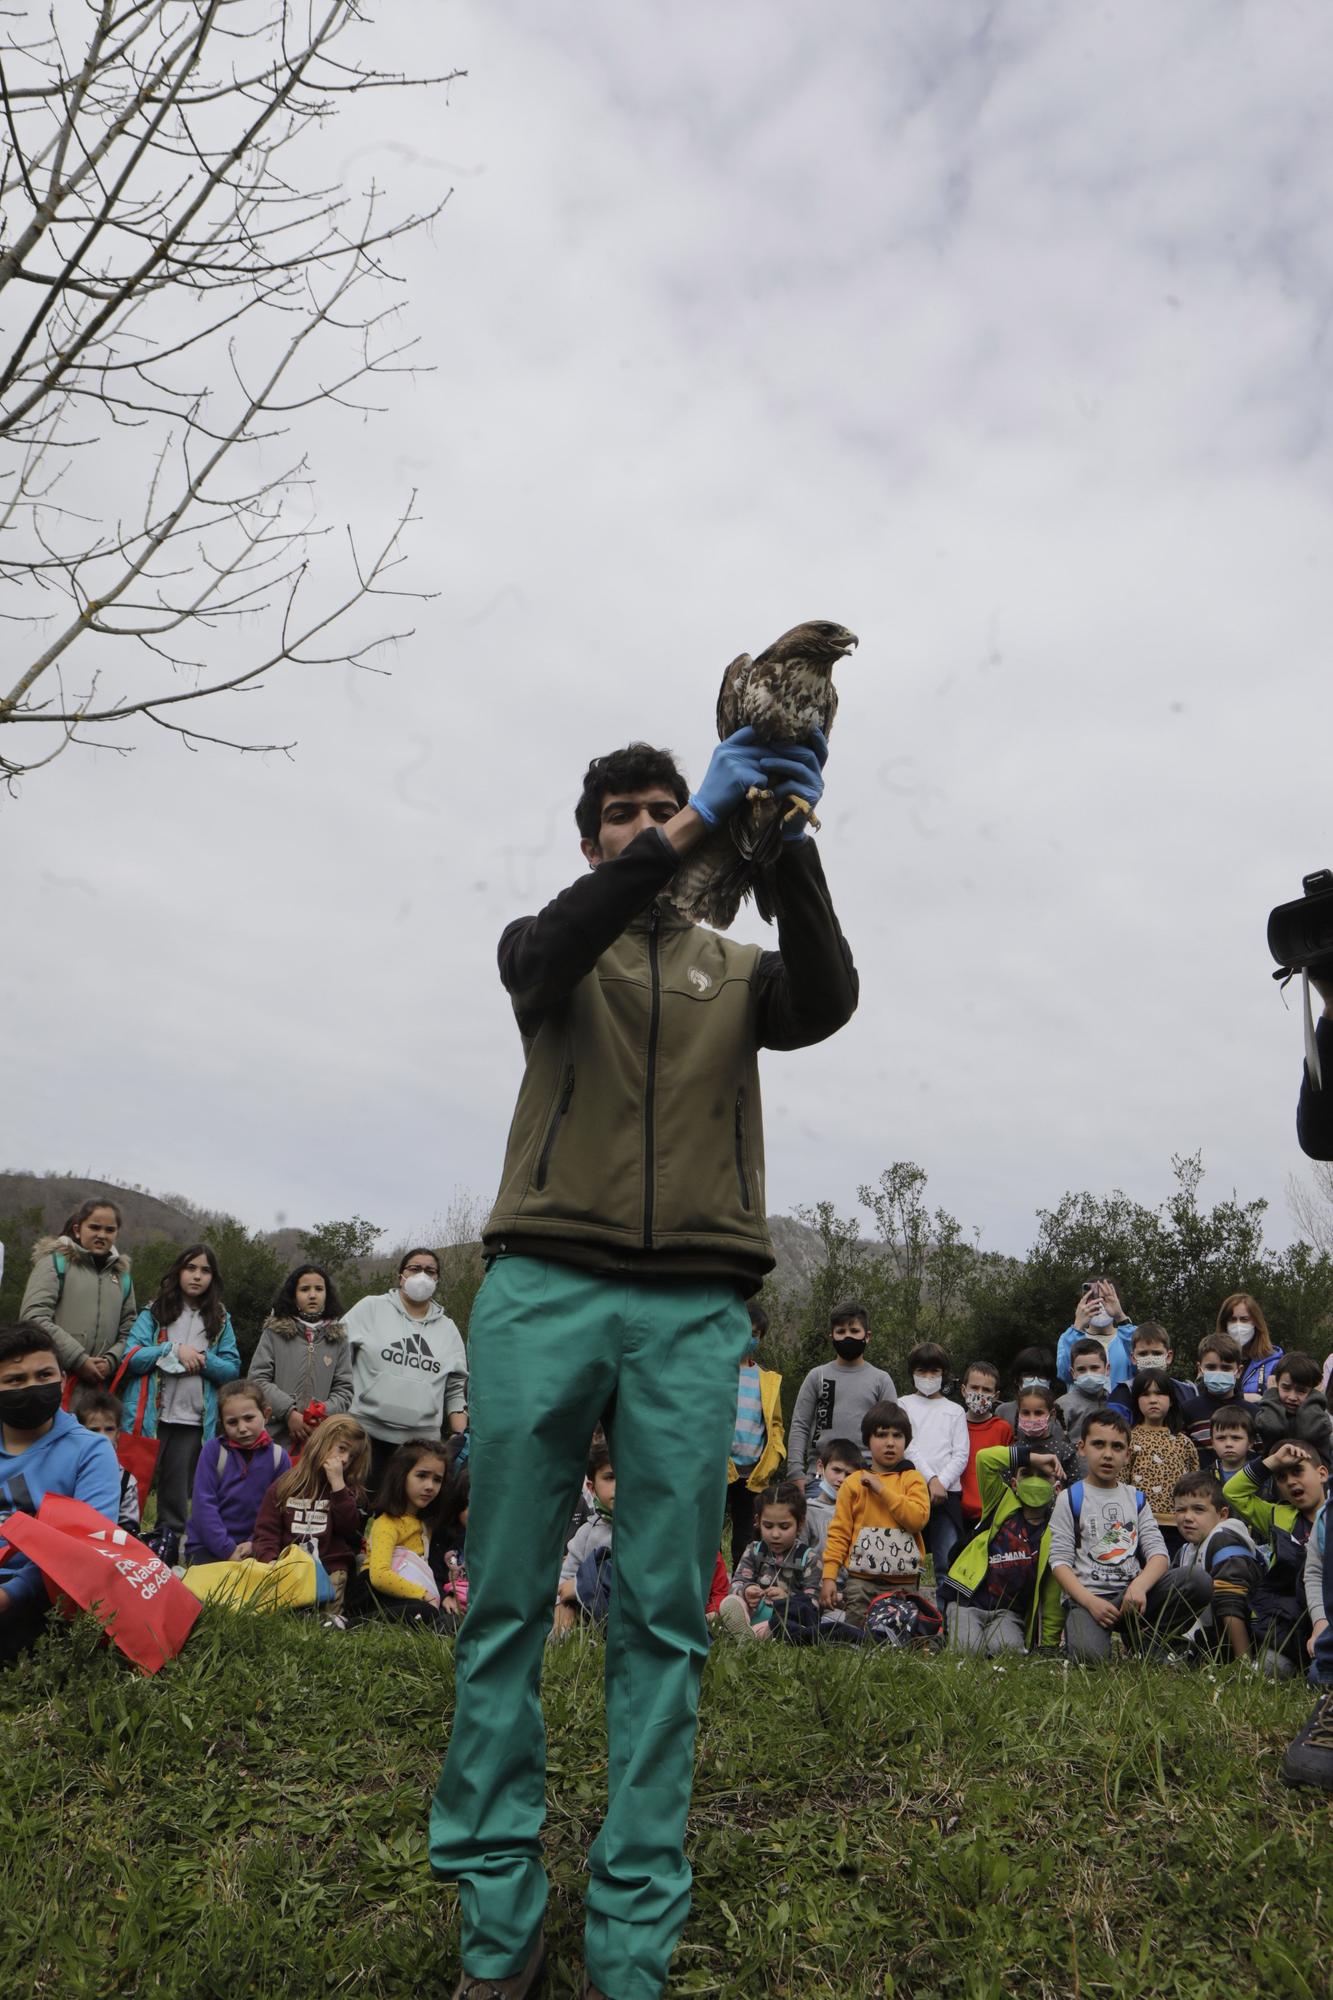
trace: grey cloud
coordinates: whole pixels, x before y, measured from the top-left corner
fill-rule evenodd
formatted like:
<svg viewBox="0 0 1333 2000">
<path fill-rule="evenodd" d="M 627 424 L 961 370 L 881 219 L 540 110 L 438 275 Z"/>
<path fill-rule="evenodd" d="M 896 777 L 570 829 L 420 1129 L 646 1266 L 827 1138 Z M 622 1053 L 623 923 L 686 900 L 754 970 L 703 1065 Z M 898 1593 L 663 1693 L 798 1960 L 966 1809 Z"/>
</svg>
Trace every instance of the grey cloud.
<svg viewBox="0 0 1333 2000">
<path fill-rule="evenodd" d="M 384 418 L 322 421 L 311 441 L 322 515 L 382 534 L 409 483 L 422 487 L 411 578 L 433 592 L 383 679 L 312 670 L 284 675 L 245 715 L 301 742 L 295 765 L 187 758 L 167 743 L 56 766 L 8 817 L 6 1017 L 30 1059 L 6 1094 L 11 1156 L 35 1164 L 78 1161 L 270 1219 L 362 1211 L 403 1230 L 439 1211 L 457 1183 L 489 1193 L 497 1174 L 520 1056 L 493 964 L 497 931 L 578 869 L 571 805 L 589 752 L 646 733 L 702 770 L 721 666 L 802 615 L 843 617 L 862 633 L 833 746 L 822 851 L 865 983 L 858 1019 L 821 1051 L 767 1061 L 771 1202 L 782 1209 L 827 1193 L 842 1202 L 895 1156 L 927 1166 L 932 1192 L 999 1247 L 1022 1248 L 1035 1210 L 1071 1183 L 1165 1193 L 1170 1152 L 1204 1145 L 1212 1189 L 1275 1199 L 1291 1166 L 1299 1030 L 1267 980 L 1263 915 L 1326 855 L 1316 719 L 1330 614 L 1324 364 L 1333 239 L 1326 208 L 1330 24 L 1293 12 L 1276 35 L 1250 10 L 843 8 L 833 37 L 795 5 L 643 12 L 536 4 L 401 8 L 375 32 L 410 67 L 428 45 L 471 71 L 446 110 L 406 97 L 357 103 L 329 141 L 353 179 L 386 175 L 404 204 L 458 187 L 433 235 L 405 252 L 406 325 L 438 372 L 399 387 Z M 90 1092 L 48 1088 L 95 1018 L 105 1051 Z M 334 581 L 345 558 L 331 540 L 318 559 Z"/>
</svg>

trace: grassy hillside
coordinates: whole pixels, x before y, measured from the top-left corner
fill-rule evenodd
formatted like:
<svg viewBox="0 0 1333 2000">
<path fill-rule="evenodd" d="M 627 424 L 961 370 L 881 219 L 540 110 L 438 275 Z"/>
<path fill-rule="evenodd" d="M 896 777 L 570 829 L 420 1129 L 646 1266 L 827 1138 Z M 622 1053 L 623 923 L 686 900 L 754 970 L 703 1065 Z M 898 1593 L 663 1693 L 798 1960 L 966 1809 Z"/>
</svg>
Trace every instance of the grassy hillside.
<svg viewBox="0 0 1333 2000">
<path fill-rule="evenodd" d="M 1308 2000 L 1333 1994 L 1329 1804 L 1276 1782 L 1277 1754 L 1310 1705 L 1304 1689 L 1275 1689 L 1235 1669 L 1211 1676 L 1127 1665 L 1094 1676 L 1040 1660 L 1001 1668 L 941 1659 L 717 1647 L 708 1665 L 691 1840 L 697 1902 L 670 1988 L 677 1995 L 911 1996 L 911 2000 L 1215 1999 L 1220 1994 Z M 181 1659 L 152 1681 L 138 1677 L 83 1629 L 55 1634 L 35 1661 L 0 1678 L 0 1836 L 6 1858 L 0 1982 L 14 1996 L 267 1996 L 411 2000 L 450 1993 L 456 1970 L 456 1900 L 425 1869 L 425 1814 L 449 1723 L 453 1657 L 442 1642 L 380 1627 L 333 1635 L 294 1615 L 266 1620 L 207 1613 Z M 597 1822 L 605 1773 L 598 1645 L 577 1642 L 549 1659 L 553 1993 L 577 1993 L 584 1855 Z"/>
</svg>

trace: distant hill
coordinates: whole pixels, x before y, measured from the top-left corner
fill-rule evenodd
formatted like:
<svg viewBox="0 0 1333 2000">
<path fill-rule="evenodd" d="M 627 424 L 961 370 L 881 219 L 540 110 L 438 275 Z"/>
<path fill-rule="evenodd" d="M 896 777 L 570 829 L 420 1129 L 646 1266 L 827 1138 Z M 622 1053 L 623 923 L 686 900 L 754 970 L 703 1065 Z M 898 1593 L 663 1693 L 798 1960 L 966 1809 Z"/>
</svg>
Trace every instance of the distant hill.
<svg viewBox="0 0 1333 2000">
<path fill-rule="evenodd" d="M 116 1202 L 124 1216 L 120 1241 L 131 1251 L 150 1241 L 164 1239 L 178 1242 L 206 1234 L 214 1216 L 181 1195 L 159 1195 L 94 1177 L 0 1171 L 0 1220 L 39 1207 L 45 1233 L 57 1234 L 67 1217 L 87 1199 L 98 1194 Z M 776 1278 L 784 1293 L 800 1294 L 823 1259 L 817 1231 L 793 1217 L 777 1216 L 769 1219 L 777 1260 Z M 301 1228 L 292 1226 L 263 1234 L 284 1260 L 293 1264 L 301 1254 Z"/>
<path fill-rule="evenodd" d="M 816 1229 L 797 1218 L 785 1216 L 769 1216 L 768 1223 L 777 1261 L 773 1277 L 781 1292 L 789 1296 L 798 1296 L 804 1293 L 823 1262 L 823 1250 L 820 1237 Z"/>
<path fill-rule="evenodd" d="M 164 1239 L 175 1242 L 207 1236 L 210 1226 L 221 1218 L 180 1195 L 162 1195 L 90 1176 L 0 1172 L 0 1220 L 35 1208 L 41 1211 L 43 1233 L 57 1234 L 70 1215 L 87 1200 L 100 1196 L 115 1202 L 124 1216 L 119 1240 L 130 1252 L 148 1242 Z M 294 1262 L 300 1254 L 301 1230 L 293 1226 L 261 1233 L 283 1259 Z"/>
<path fill-rule="evenodd" d="M 176 1240 L 201 1230 L 204 1218 L 201 1212 L 178 1197 L 160 1197 L 143 1190 L 85 1176 L 8 1172 L 0 1174 L 0 1216 L 12 1216 L 34 1208 L 41 1210 L 44 1233 L 57 1234 L 70 1214 L 90 1198 L 103 1196 L 119 1205 L 124 1218 L 120 1239 L 131 1250 L 148 1241 L 163 1238 Z"/>
</svg>

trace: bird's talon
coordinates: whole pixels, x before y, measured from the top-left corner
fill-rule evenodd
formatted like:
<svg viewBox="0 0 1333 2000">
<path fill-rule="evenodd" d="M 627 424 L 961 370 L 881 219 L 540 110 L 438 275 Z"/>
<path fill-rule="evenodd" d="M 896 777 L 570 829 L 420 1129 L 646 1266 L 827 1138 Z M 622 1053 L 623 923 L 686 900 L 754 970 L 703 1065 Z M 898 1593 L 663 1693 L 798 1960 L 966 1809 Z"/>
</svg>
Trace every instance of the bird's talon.
<svg viewBox="0 0 1333 2000">
<path fill-rule="evenodd" d="M 809 802 L 803 796 L 792 794 L 789 799 L 788 808 L 783 817 L 784 824 L 797 816 L 805 817 L 809 830 L 820 830 L 821 823 Z"/>
</svg>

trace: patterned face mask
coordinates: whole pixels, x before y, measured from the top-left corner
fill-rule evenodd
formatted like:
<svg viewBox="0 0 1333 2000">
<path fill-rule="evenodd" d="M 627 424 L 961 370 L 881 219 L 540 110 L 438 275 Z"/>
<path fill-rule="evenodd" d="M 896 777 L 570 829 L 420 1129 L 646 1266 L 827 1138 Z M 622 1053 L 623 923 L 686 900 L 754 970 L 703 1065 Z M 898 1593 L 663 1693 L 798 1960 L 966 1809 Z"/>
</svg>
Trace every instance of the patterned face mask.
<svg viewBox="0 0 1333 2000">
<path fill-rule="evenodd" d="M 995 1409 L 998 1398 L 995 1392 L 988 1390 L 964 1389 L 962 1393 L 964 1408 L 969 1416 L 980 1418 L 988 1417 Z"/>
</svg>

